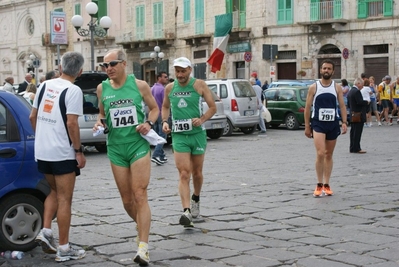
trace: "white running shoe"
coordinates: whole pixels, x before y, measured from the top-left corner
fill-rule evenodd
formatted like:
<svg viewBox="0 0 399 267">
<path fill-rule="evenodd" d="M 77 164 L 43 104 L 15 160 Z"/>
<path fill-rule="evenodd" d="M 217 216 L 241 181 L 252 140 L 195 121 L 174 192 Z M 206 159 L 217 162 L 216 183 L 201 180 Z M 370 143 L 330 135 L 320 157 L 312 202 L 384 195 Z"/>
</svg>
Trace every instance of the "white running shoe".
<svg viewBox="0 0 399 267">
<path fill-rule="evenodd" d="M 78 249 L 72 248 L 71 245 L 67 251 L 64 251 L 58 247 L 56 256 L 55 261 L 60 262 L 64 262 L 64 261 L 81 259 L 85 257 L 86 255 L 86 251 L 82 249 Z"/>
<path fill-rule="evenodd" d="M 35 240 L 35 242 L 39 244 L 44 252 L 48 254 L 56 254 L 57 252 L 55 241 L 54 237 L 52 235 L 48 235 L 44 234 L 43 228 L 36 237 Z"/>
<path fill-rule="evenodd" d="M 192 219 L 192 214 L 188 211 L 190 210 L 186 210 L 181 216 L 179 222 L 179 223 L 185 227 L 194 227 L 194 225 Z"/>
<path fill-rule="evenodd" d="M 193 218 L 197 218 L 199 216 L 200 212 L 200 201 L 197 202 L 191 199 L 191 214 Z"/>
<path fill-rule="evenodd" d="M 148 266 L 149 264 L 150 259 L 149 256 L 149 252 L 147 248 L 142 244 L 140 244 L 136 255 L 134 258 L 134 262 L 139 264 L 141 266 Z"/>
</svg>

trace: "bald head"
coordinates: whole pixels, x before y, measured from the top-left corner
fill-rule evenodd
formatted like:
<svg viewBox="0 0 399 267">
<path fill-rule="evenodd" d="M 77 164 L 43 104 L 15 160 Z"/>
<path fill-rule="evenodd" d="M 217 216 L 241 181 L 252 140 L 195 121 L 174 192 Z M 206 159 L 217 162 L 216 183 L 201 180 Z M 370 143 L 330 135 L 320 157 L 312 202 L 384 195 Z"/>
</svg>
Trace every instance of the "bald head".
<svg viewBox="0 0 399 267">
<path fill-rule="evenodd" d="M 25 80 L 29 83 L 31 83 L 32 79 L 32 75 L 29 73 L 28 72 L 25 76 Z"/>
</svg>

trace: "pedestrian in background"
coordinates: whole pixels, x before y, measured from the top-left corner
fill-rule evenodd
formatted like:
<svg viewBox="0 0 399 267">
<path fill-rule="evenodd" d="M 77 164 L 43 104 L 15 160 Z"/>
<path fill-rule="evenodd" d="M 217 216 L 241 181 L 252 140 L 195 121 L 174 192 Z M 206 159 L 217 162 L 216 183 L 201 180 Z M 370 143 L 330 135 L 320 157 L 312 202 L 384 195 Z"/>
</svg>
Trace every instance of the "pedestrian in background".
<svg viewBox="0 0 399 267">
<path fill-rule="evenodd" d="M 385 119 L 385 123 L 392 125 L 392 123 L 389 119 L 389 115 L 390 103 L 392 100 L 392 93 L 390 84 L 391 82 L 391 78 L 388 74 L 383 78 L 383 82 L 379 84 L 378 88 L 378 92 L 380 103 L 383 109 L 382 112 L 381 117 Z"/>
<path fill-rule="evenodd" d="M 23 82 L 19 84 L 18 89 L 18 94 L 22 93 L 27 90 L 26 89 L 26 88 L 28 84 L 32 83 L 32 75 L 30 73 L 26 73 L 25 78 L 25 80 Z"/>
<path fill-rule="evenodd" d="M 304 113 L 305 125 L 305 135 L 309 138 L 313 137 L 316 150 L 316 161 L 315 166 L 317 178 L 317 184 L 313 194 L 314 197 L 319 197 L 325 195 L 329 196 L 333 195 L 330 185 L 330 178 L 333 167 L 333 154 L 338 136 L 341 134 L 339 122 L 337 115 L 337 102 L 341 110 L 342 124 L 342 134 L 347 133 L 347 116 L 342 89 L 331 79 L 335 69 L 335 65 L 333 61 L 327 59 L 322 62 L 320 69 L 321 79 L 317 81 L 309 87 Z M 311 113 L 311 106 L 313 109 Z"/>
<path fill-rule="evenodd" d="M 258 76 L 257 71 L 256 73 L 255 71 L 251 73 L 251 77 L 255 78 L 256 82 L 257 85 L 261 87 L 262 85 L 261 86 L 261 82 L 258 78 Z"/>
<path fill-rule="evenodd" d="M 164 98 L 165 86 L 169 83 L 168 76 L 166 72 L 163 71 L 157 74 L 157 81 L 151 89 L 151 92 L 155 99 L 159 109 L 159 115 L 157 119 L 154 124 L 154 130 L 161 137 L 166 139 L 166 134 L 162 130 L 162 115 L 161 117 L 162 103 Z M 156 145 L 152 155 L 151 161 L 158 165 L 162 165 L 168 161 L 165 155 L 163 148 L 164 144 L 162 143 Z"/>
<path fill-rule="evenodd" d="M 372 93 L 370 96 L 370 106 L 369 104 L 371 116 L 371 118 L 373 113 L 375 117 L 378 124 L 378 126 L 380 126 L 382 125 L 377 107 L 377 96 L 375 84 L 375 78 L 372 76 L 370 76 L 369 79 L 370 84 L 369 86 L 372 92 Z M 372 126 L 372 122 L 370 122 L 370 126 Z"/>
<path fill-rule="evenodd" d="M 262 88 L 256 84 L 256 81 L 254 77 L 251 77 L 250 80 L 249 80 L 255 92 L 256 92 L 258 105 L 259 115 L 259 126 L 261 130 L 260 132 L 261 134 L 265 134 L 266 132 L 266 128 L 264 120 L 262 114 L 263 107 L 262 94 Z"/>
<path fill-rule="evenodd" d="M 80 175 L 80 169 L 84 167 L 86 162 L 81 145 L 78 117 L 83 115 L 83 94 L 81 89 L 72 83 L 82 72 L 84 61 L 82 54 L 75 52 L 66 52 L 61 59 L 62 77 L 44 82 L 36 94 L 30 116 L 30 120 L 35 133 L 35 157 L 37 161 L 39 171 L 43 173 L 50 186 L 51 190 L 44 203 L 43 228 L 35 239 L 41 246 L 43 251 L 47 253 L 56 253 L 55 261 L 60 262 L 79 259 L 83 258 L 86 254 L 85 250 L 76 249 L 70 246 L 69 239 L 69 232 L 71 220 L 71 208 L 76 176 Z M 56 213 L 59 235 L 59 248 L 56 247 L 50 224 Z"/>
<path fill-rule="evenodd" d="M 32 84 L 29 84 L 26 89 L 26 90 L 22 95 L 26 101 L 32 105 L 34 100 L 37 89 L 36 85 Z"/>
<path fill-rule="evenodd" d="M 138 249 L 133 261 L 142 265 L 148 265 L 150 260 L 149 255 L 149 234 L 151 222 L 151 212 L 148 202 L 147 188 L 150 180 L 151 165 L 150 152 L 150 144 L 140 134 L 146 135 L 152 128 L 159 115 L 159 109 L 149 86 L 145 81 L 136 79 L 133 75 L 126 75 L 127 56 L 122 50 L 115 49 L 108 52 L 104 57 L 103 65 L 109 78 L 97 86 L 97 96 L 99 100 L 99 115 L 93 130 L 97 131 L 99 126 L 108 127 L 107 152 L 114 178 L 121 196 L 124 208 L 130 217 L 137 223 L 138 237 Z M 144 103 L 149 107 L 148 119 L 146 120 Z M 106 120 L 106 126 L 101 122 L 102 118 Z"/>
<path fill-rule="evenodd" d="M 371 127 L 371 117 L 370 108 L 371 96 L 372 92 L 370 86 L 369 88 L 370 83 L 368 78 L 366 78 L 362 80 L 364 81 L 363 87 L 361 90 L 361 95 L 362 93 L 363 100 L 367 101 L 369 103 L 366 107 L 365 105 L 366 121 L 364 124 L 365 127 Z"/>
<path fill-rule="evenodd" d="M 13 93 L 15 93 L 14 87 L 13 86 L 14 82 L 14 78 L 12 77 L 8 77 L 5 79 L 5 83 L 3 89 L 5 91 L 7 91 Z"/>
<path fill-rule="evenodd" d="M 355 78 L 354 85 L 350 91 L 348 95 L 348 104 L 350 109 L 352 113 L 352 117 L 353 119 L 353 114 L 357 112 L 361 112 L 360 116 L 361 120 L 357 122 L 351 121 L 350 139 L 350 153 L 358 153 L 363 154 L 367 152 L 361 149 L 360 143 L 364 125 L 366 121 L 366 108 L 370 101 L 364 100 L 360 90 L 364 87 L 364 82 L 362 78 Z"/>
<path fill-rule="evenodd" d="M 174 153 L 175 162 L 179 173 L 179 191 L 183 209 L 183 213 L 180 218 L 179 223 L 185 227 L 193 227 L 193 218 L 199 217 L 200 211 L 200 197 L 203 181 L 203 175 L 202 171 L 207 143 L 207 135 L 203 124 L 216 113 L 216 105 L 213 99 L 211 92 L 206 83 L 202 80 L 191 77 L 192 68 L 190 60 L 184 57 L 181 57 L 174 60 L 174 65 L 176 81 L 167 85 L 165 89 L 165 95 L 162 108 L 162 114 L 163 130 L 166 134 L 171 132 L 168 121 L 170 113 L 172 114 L 172 142 Z M 210 108 L 202 115 L 201 101 L 203 97 Z M 190 181 L 192 175 L 194 190 L 190 201 Z"/>
</svg>

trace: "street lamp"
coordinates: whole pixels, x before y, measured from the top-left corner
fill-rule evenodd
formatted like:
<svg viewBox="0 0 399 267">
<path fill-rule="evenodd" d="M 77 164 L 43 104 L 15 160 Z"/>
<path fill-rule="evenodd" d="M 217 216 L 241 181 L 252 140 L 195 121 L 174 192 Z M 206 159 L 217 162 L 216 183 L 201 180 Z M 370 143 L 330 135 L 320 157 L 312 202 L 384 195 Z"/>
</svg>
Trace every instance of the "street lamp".
<svg viewBox="0 0 399 267">
<path fill-rule="evenodd" d="M 35 85 L 37 86 L 39 81 L 38 76 L 38 68 L 40 67 L 41 63 L 40 59 L 38 58 L 33 54 L 31 54 L 26 62 L 29 66 L 34 68 L 35 72 Z"/>
<path fill-rule="evenodd" d="M 75 28 L 77 33 L 81 36 L 87 37 L 90 33 L 91 56 L 91 70 L 94 71 L 94 35 L 101 37 L 105 37 L 107 34 L 107 30 L 112 26 L 112 22 L 111 17 L 105 16 L 100 19 L 100 26 L 97 25 L 97 20 L 94 19 L 94 15 L 98 12 L 98 8 L 97 4 L 93 2 L 89 2 L 86 6 L 86 11 L 91 17 L 89 24 L 88 22 L 89 29 L 84 29 L 80 27 L 83 25 L 83 20 L 82 16 L 78 15 L 74 15 L 71 19 L 72 24 Z"/>
<path fill-rule="evenodd" d="M 162 52 L 161 51 L 159 46 L 155 46 L 154 48 L 154 52 L 151 53 L 150 56 L 152 59 L 156 61 L 155 74 L 156 75 L 158 75 L 158 63 L 164 58 L 165 54 Z"/>
</svg>

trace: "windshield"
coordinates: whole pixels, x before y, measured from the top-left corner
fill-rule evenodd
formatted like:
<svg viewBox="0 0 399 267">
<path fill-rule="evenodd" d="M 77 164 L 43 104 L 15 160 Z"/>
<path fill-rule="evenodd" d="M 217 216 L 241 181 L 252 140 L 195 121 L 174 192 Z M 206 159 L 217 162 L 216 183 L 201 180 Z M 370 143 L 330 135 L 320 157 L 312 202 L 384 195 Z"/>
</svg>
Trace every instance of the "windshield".
<svg viewBox="0 0 399 267">
<path fill-rule="evenodd" d="M 256 94 L 249 82 L 243 81 L 237 81 L 232 83 L 234 91 L 236 97 L 256 97 Z"/>
<path fill-rule="evenodd" d="M 301 100 L 306 101 L 308 90 L 309 89 L 301 89 L 300 92 L 300 96 Z"/>
</svg>

